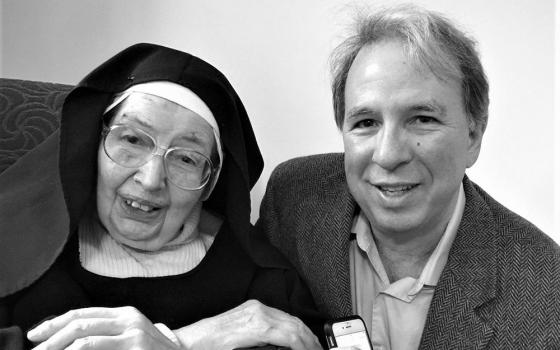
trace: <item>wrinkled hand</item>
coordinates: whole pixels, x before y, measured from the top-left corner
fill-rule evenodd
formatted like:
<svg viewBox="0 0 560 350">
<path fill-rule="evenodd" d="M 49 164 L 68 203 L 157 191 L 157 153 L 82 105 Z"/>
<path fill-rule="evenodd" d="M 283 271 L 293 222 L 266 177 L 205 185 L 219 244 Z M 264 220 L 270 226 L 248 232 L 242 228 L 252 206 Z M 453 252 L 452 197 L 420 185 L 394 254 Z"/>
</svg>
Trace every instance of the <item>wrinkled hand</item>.
<svg viewBox="0 0 560 350">
<path fill-rule="evenodd" d="M 121 307 L 119 308 L 87 308 L 73 310 L 55 318 L 44 322 L 32 330 L 27 335 L 29 340 L 35 343 L 40 343 L 34 350 L 58 350 L 66 349 L 70 350 L 87 349 L 103 350 L 148 349 L 161 349 L 178 350 L 177 346 L 164 335 L 141 313 L 133 307 Z"/>
<path fill-rule="evenodd" d="M 271 308 L 255 300 L 250 300 L 235 308 L 219 315 L 199 321 L 193 324 L 174 331 L 181 342 L 187 349 L 203 350 L 208 349 L 222 350 L 256 346 L 262 346 L 267 344 L 288 347 L 294 350 L 322 350 L 321 346 L 316 337 L 302 321 L 297 318 L 277 309 Z"/>
</svg>

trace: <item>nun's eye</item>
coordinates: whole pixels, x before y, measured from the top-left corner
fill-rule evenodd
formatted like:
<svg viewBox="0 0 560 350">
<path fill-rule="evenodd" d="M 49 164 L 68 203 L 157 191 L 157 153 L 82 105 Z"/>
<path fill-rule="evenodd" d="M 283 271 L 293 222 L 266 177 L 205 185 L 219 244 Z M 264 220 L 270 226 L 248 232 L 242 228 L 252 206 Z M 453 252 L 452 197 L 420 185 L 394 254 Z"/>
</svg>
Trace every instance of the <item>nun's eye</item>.
<svg viewBox="0 0 560 350">
<path fill-rule="evenodd" d="M 124 135 L 123 137 L 123 141 L 129 143 L 133 145 L 138 143 L 139 142 L 139 138 L 133 135 Z"/>
</svg>

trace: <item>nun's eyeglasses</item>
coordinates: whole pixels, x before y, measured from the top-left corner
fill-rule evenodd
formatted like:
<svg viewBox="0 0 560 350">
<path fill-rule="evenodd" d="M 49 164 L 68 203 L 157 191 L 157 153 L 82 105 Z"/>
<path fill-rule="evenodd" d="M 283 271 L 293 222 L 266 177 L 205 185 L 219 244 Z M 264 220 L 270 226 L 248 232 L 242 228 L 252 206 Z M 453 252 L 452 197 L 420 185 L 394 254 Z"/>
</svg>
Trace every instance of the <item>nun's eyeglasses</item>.
<svg viewBox="0 0 560 350">
<path fill-rule="evenodd" d="M 180 188 L 188 190 L 198 190 L 204 187 L 208 182 L 211 176 L 212 170 L 212 163 L 209 158 L 196 151 L 178 147 L 164 148 L 159 147 L 153 137 L 141 129 L 121 124 L 116 124 L 109 127 L 104 127 L 103 132 L 103 147 L 107 156 L 118 165 L 129 168 L 135 168 L 140 167 L 147 163 L 154 156 L 162 156 L 165 170 L 168 180 Z"/>
</svg>

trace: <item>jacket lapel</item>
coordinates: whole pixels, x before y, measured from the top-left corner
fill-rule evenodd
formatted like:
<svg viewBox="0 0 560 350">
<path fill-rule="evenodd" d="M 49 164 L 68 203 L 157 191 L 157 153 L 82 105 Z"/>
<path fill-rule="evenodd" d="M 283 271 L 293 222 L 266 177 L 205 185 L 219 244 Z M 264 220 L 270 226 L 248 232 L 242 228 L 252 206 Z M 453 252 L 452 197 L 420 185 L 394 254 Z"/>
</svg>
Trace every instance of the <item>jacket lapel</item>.
<svg viewBox="0 0 560 350">
<path fill-rule="evenodd" d="M 465 176 L 464 185 L 466 200 L 464 213 L 445 268 L 441 276 L 431 303 L 420 345 L 420 349 L 465 348 L 474 349 L 483 349 L 494 334 L 489 322 L 491 317 L 490 301 L 495 297 L 496 289 L 496 257 L 497 247 L 494 220 L 490 211 L 486 204 L 474 188 L 471 182 Z"/>
</svg>

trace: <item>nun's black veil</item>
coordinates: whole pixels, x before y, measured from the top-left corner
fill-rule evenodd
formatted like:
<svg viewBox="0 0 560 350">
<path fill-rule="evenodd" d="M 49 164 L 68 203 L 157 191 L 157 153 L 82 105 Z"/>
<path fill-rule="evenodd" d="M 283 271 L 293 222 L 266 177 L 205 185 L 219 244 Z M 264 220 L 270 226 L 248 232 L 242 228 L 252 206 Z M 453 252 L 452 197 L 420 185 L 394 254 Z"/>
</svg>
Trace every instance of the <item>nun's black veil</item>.
<svg viewBox="0 0 560 350">
<path fill-rule="evenodd" d="M 6 283 L 0 290 L 0 296 L 9 294 L 30 284 L 48 269 L 62 250 L 70 234 L 74 233 L 80 220 L 92 198 L 95 188 L 97 176 L 97 155 L 102 127 L 102 113 L 115 94 L 135 84 L 158 80 L 174 82 L 190 89 L 207 104 L 219 125 L 224 154 L 224 160 L 220 177 L 210 197 L 205 203 L 205 207 L 221 214 L 243 247 L 258 266 L 288 268 L 287 264 L 281 255 L 269 245 L 263 235 L 256 234 L 250 222 L 250 191 L 262 172 L 263 162 L 247 113 L 237 94 L 226 78 L 215 68 L 201 59 L 183 52 L 152 44 L 137 44 L 119 53 L 100 66 L 82 80 L 66 99 L 62 111 L 60 132 L 55 133 L 38 148 L 27 155 L 1 176 L 9 186 L 0 191 L 5 197 L 0 206 L 5 211 L 1 216 L 12 229 L 2 234 L 2 240 L 12 248 L 0 259 L 0 265 L 9 266 L 1 271 Z M 22 184 L 22 177 L 34 177 L 29 180 L 38 186 L 31 189 Z M 36 170 L 31 175 L 26 167 L 31 163 Z M 37 218 L 37 222 L 25 222 L 30 216 Z M 13 205 L 7 204 L 11 198 L 18 201 Z M 54 156 L 59 151 L 58 168 Z M 62 209 L 65 203 L 68 215 Z M 19 264 L 17 269 L 13 268 L 15 262 Z"/>
</svg>

